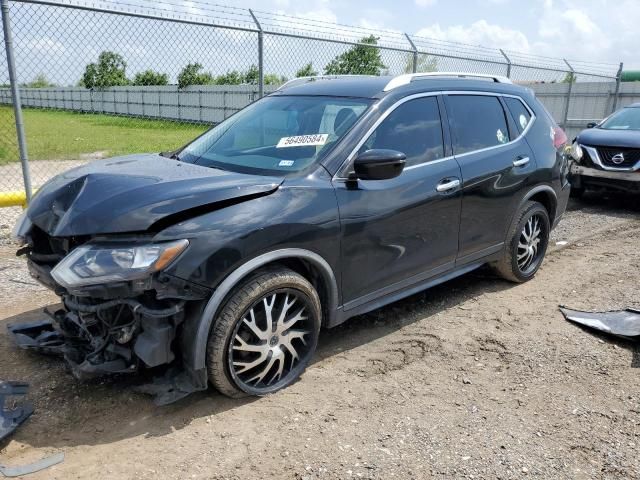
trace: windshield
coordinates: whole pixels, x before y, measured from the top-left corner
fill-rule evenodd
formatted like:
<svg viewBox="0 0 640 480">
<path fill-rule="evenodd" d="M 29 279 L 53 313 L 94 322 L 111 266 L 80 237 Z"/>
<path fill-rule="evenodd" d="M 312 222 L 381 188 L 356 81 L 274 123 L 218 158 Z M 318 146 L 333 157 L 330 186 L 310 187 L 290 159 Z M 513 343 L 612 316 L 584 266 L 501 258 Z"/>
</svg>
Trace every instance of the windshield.
<svg viewBox="0 0 640 480">
<path fill-rule="evenodd" d="M 279 174 L 299 171 L 318 161 L 350 128 L 365 111 L 372 101 L 368 99 L 358 99 L 338 97 L 304 96 L 271 96 L 256 102 L 201 136 L 180 152 L 180 159 L 186 162 L 244 173 Z"/>
<path fill-rule="evenodd" d="M 640 108 L 625 108 L 615 113 L 601 124 L 598 128 L 617 130 L 640 130 Z"/>
</svg>

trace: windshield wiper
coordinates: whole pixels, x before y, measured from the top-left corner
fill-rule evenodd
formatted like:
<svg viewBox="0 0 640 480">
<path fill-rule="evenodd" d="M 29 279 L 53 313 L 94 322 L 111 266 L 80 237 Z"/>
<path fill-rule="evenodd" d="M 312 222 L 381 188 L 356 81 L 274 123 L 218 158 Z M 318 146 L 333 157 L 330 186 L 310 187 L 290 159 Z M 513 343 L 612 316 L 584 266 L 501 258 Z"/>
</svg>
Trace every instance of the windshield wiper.
<svg viewBox="0 0 640 480">
<path fill-rule="evenodd" d="M 180 161 L 182 161 L 177 151 L 168 151 L 164 152 L 160 152 L 159 155 L 167 158 L 174 159 Z"/>
</svg>

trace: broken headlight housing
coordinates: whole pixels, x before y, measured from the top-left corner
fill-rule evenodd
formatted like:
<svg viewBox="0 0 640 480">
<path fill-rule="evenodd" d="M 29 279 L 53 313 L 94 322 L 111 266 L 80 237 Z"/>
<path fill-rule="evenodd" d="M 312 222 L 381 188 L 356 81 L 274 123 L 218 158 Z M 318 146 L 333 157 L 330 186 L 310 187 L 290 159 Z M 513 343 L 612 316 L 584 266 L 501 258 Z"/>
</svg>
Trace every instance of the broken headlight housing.
<svg viewBox="0 0 640 480">
<path fill-rule="evenodd" d="M 582 159 L 584 155 L 583 148 L 576 142 L 574 142 L 571 147 L 570 154 L 573 159 L 579 163 Z"/>
<path fill-rule="evenodd" d="M 188 240 L 178 240 L 170 242 L 121 245 L 123 244 L 94 244 L 88 243 L 77 248 L 64 258 L 51 272 L 54 279 L 63 287 L 70 288 L 104 283 L 137 280 L 148 276 L 167 267 L 189 244 Z"/>
</svg>

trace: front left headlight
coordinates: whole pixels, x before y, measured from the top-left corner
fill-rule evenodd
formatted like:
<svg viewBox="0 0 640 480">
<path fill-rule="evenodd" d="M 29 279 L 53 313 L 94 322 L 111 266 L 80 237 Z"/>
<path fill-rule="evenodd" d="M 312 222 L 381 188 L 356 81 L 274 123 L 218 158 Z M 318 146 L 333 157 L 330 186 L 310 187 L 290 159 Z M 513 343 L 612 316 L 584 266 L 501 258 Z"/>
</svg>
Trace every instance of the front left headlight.
<svg viewBox="0 0 640 480">
<path fill-rule="evenodd" d="M 188 240 L 178 240 L 170 242 L 134 245 L 104 244 L 85 244 L 75 249 L 61 261 L 51 272 L 54 279 L 61 285 L 67 288 L 113 282 L 137 280 L 148 276 L 165 268 L 183 252 L 189 244 Z"/>
<path fill-rule="evenodd" d="M 572 158 L 578 162 L 580 162 L 582 159 L 584 155 L 583 149 L 582 149 L 581 145 L 576 142 L 574 142 L 571 147 L 571 149 L 570 154 Z"/>
</svg>

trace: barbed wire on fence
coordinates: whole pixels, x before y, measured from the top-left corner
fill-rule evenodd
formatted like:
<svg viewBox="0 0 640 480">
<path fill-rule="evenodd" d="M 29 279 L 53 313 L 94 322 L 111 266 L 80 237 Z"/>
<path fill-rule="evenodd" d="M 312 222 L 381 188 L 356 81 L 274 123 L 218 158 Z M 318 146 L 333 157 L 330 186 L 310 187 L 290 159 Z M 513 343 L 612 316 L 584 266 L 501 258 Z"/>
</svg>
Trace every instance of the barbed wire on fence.
<svg viewBox="0 0 640 480">
<path fill-rule="evenodd" d="M 240 7 L 204 1 L 150 0 L 1 0 L 7 7 L 7 17 L 12 25 L 16 80 L 25 110 L 24 130 L 35 187 L 65 167 L 101 156 L 176 148 L 212 124 L 218 123 L 287 80 L 303 74 L 350 73 L 396 74 L 435 71 L 457 71 L 505 75 L 534 89 L 565 128 L 573 128 L 572 118 L 606 116 L 618 99 L 620 65 L 555 58 L 413 35 L 394 30 L 345 25 L 310 16 L 298 17 L 285 12 L 251 11 Z M 0 59 L 0 191 L 21 186 L 20 159 L 7 63 Z M 371 58 L 371 64 L 353 72 L 353 56 Z M 575 104 L 571 98 L 598 99 Z"/>
</svg>

